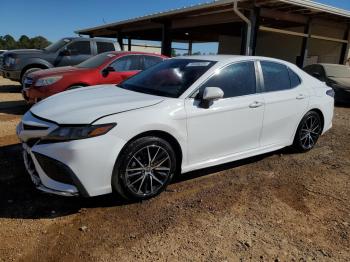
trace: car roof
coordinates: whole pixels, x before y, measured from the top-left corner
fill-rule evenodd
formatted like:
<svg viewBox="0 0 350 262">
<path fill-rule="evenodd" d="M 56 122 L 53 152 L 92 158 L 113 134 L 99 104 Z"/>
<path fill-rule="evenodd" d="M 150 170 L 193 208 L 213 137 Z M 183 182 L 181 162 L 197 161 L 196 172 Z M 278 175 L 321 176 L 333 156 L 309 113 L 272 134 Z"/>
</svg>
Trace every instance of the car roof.
<svg viewBox="0 0 350 262">
<path fill-rule="evenodd" d="M 191 59 L 202 60 L 213 61 L 221 63 L 227 63 L 240 61 L 255 60 L 261 60 L 274 62 L 279 63 L 287 64 L 293 67 L 295 67 L 295 65 L 287 61 L 269 57 L 258 56 L 254 56 L 234 55 L 197 55 L 195 56 L 182 56 L 174 58 L 176 59 Z"/>
<path fill-rule="evenodd" d="M 111 54 L 118 55 L 116 56 L 125 55 L 129 55 L 127 54 L 131 55 L 133 54 L 146 55 L 156 56 L 160 57 L 167 58 L 166 56 L 156 53 L 147 52 L 133 51 L 110 51 L 105 53 Z"/>
</svg>

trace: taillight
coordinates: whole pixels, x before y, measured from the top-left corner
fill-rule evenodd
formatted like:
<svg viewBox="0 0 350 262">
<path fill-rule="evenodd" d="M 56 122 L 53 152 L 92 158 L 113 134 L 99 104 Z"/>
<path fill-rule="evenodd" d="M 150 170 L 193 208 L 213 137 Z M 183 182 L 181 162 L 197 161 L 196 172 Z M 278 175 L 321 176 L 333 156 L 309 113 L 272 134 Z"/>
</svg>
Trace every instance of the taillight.
<svg viewBox="0 0 350 262">
<path fill-rule="evenodd" d="M 330 89 L 326 91 L 326 93 L 329 97 L 330 96 L 334 98 L 335 97 L 335 93 L 333 89 Z"/>
</svg>

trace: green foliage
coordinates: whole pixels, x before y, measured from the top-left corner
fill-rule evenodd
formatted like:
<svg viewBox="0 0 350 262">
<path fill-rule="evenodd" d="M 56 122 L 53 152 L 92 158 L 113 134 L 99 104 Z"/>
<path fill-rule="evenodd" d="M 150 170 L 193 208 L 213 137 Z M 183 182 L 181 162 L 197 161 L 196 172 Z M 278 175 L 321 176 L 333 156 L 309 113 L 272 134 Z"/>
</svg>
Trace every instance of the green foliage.
<svg viewBox="0 0 350 262">
<path fill-rule="evenodd" d="M 41 49 L 47 47 L 50 43 L 47 39 L 41 36 L 38 36 L 31 38 L 25 35 L 22 35 L 17 41 L 10 35 L 6 35 L 4 36 L 0 36 L 0 49 L 10 50 L 15 49 Z"/>
</svg>

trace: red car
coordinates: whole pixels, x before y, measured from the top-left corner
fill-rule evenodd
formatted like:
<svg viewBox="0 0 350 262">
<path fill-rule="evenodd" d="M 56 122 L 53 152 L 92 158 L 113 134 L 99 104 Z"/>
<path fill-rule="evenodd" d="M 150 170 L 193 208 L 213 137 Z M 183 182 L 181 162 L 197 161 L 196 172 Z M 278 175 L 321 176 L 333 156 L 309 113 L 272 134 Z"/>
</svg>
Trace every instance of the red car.
<svg viewBox="0 0 350 262">
<path fill-rule="evenodd" d="M 22 93 L 24 98 L 28 103 L 32 104 L 45 98 L 63 91 L 86 86 L 102 84 L 117 84 L 143 70 L 168 58 L 167 57 L 155 54 L 139 52 L 106 52 L 93 57 L 75 66 L 58 67 L 34 72 L 28 75 L 24 82 L 25 84 Z"/>
</svg>

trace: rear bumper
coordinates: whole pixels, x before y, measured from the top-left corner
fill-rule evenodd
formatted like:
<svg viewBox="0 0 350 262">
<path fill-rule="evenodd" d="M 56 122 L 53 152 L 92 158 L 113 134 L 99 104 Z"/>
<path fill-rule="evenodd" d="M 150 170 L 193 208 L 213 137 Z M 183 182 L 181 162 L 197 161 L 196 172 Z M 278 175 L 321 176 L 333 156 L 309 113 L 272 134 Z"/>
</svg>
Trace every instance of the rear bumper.
<svg viewBox="0 0 350 262">
<path fill-rule="evenodd" d="M 2 74 L 3 77 L 14 81 L 20 81 L 20 79 L 21 71 L 11 70 L 6 70 L 2 68 L 1 70 Z"/>
</svg>

